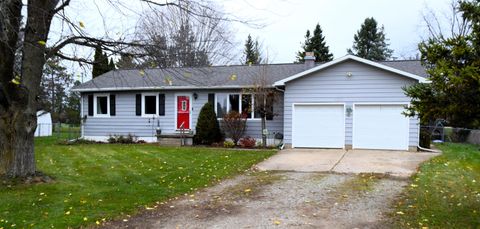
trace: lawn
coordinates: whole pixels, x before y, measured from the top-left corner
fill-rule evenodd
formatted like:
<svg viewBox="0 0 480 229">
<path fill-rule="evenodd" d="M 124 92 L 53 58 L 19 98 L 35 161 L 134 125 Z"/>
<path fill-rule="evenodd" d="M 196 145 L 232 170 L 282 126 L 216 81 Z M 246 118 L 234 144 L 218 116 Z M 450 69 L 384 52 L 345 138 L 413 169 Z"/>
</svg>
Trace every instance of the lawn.
<svg viewBox="0 0 480 229">
<path fill-rule="evenodd" d="M 399 202 L 393 215 L 394 223 L 400 228 L 480 228 L 480 147 L 475 145 L 449 143 L 437 145 L 444 153 L 440 156 L 436 157 L 425 163 L 420 167 L 420 171 L 412 178 L 412 182 L 405 192 L 405 196 Z"/>
<path fill-rule="evenodd" d="M 185 148 L 166 147 L 144 144 L 131 145 L 105 144 L 59 145 L 54 138 L 37 138 L 36 145 L 36 156 L 38 169 L 55 179 L 54 183 L 32 185 L 5 183 L 0 183 L 0 228 L 24 227 L 45 228 L 57 228 L 76 227 L 99 224 L 106 220 L 117 219 L 128 219 L 128 215 L 134 214 L 141 210 L 149 210 L 158 202 L 214 184 L 220 180 L 240 173 L 248 169 L 254 164 L 274 154 L 274 150 L 254 151 L 183 147 Z"/>
</svg>

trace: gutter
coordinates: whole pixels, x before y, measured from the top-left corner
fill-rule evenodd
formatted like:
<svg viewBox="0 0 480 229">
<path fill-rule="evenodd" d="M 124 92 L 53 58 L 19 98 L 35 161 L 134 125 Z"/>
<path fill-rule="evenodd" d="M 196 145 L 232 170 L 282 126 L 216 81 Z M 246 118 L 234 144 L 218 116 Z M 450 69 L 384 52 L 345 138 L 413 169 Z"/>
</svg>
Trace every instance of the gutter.
<svg viewBox="0 0 480 229">
<path fill-rule="evenodd" d="M 254 85 L 245 85 L 243 86 L 238 85 L 234 86 L 202 86 L 198 87 L 192 86 L 178 86 L 162 87 L 164 86 L 156 87 L 121 87 L 99 88 L 77 88 L 71 89 L 71 91 L 80 92 L 91 92 L 112 91 L 133 91 L 154 90 L 198 90 L 219 89 L 242 89 L 252 87 L 254 87 Z M 275 88 L 273 85 L 267 87 L 271 88 Z"/>
</svg>

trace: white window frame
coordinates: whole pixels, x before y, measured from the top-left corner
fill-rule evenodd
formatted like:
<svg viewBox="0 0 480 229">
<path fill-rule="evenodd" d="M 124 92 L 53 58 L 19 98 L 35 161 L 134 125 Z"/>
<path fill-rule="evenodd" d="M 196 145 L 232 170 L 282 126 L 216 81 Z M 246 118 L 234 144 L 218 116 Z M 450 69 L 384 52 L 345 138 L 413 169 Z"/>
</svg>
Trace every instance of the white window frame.
<svg viewBox="0 0 480 229">
<path fill-rule="evenodd" d="M 141 116 L 143 117 L 150 118 L 155 117 L 159 117 L 159 98 L 158 93 L 142 93 L 141 106 Z M 145 96 L 155 96 L 155 103 L 156 109 L 155 114 L 146 114 L 145 111 Z"/>
<path fill-rule="evenodd" d="M 103 94 L 94 94 L 94 108 L 93 106 L 94 112 L 94 117 L 110 117 L 110 94 L 106 93 L 101 93 Z M 97 111 L 97 98 L 99 97 L 107 97 L 107 114 L 98 114 Z"/>
<path fill-rule="evenodd" d="M 216 97 L 220 94 L 227 97 L 227 108 L 226 113 L 230 112 L 231 109 L 230 104 L 230 95 L 239 95 L 239 102 L 240 107 L 239 108 L 241 113 L 243 110 L 242 94 L 243 95 L 251 95 L 252 103 L 252 105 L 251 118 L 247 118 L 247 120 L 261 120 L 261 118 L 255 118 L 255 98 L 254 94 L 248 93 L 215 93 L 215 104 L 214 108 L 215 110 L 215 114 L 217 114 L 217 104 L 218 98 Z M 220 120 L 223 118 L 219 117 L 218 120 Z"/>
</svg>

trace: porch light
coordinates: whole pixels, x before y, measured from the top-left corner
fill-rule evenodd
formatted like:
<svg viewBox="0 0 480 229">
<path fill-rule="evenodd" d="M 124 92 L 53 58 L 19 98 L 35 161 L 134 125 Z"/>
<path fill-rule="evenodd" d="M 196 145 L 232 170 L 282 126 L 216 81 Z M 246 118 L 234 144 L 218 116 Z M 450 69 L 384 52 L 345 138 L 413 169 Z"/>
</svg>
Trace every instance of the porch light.
<svg viewBox="0 0 480 229">
<path fill-rule="evenodd" d="M 351 77 L 353 75 L 352 72 L 347 72 L 346 75 L 347 77 Z"/>
<path fill-rule="evenodd" d="M 198 94 L 195 92 L 193 93 L 193 97 L 196 101 L 198 97 Z"/>
</svg>

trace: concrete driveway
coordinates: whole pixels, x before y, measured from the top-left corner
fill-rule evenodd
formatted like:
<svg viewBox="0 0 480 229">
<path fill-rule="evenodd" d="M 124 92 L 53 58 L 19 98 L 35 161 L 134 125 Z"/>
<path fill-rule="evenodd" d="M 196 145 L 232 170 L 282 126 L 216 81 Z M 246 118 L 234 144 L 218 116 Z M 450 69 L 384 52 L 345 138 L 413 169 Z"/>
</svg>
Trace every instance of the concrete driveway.
<svg viewBox="0 0 480 229">
<path fill-rule="evenodd" d="M 323 149 L 287 149 L 281 151 L 267 160 L 257 165 L 257 169 L 264 171 L 272 170 L 287 171 L 312 172 L 325 172 L 352 173 L 356 174 L 361 173 L 379 173 L 388 174 L 394 176 L 407 177 L 413 174 L 416 170 L 419 164 L 435 156 L 440 154 L 436 153 L 411 152 L 401 151 L 365 150 Z"/>
</svg>

